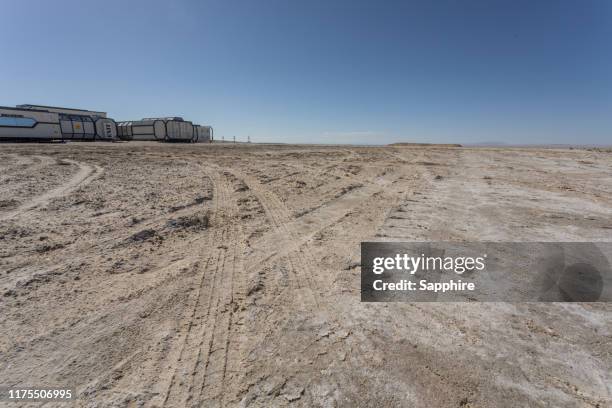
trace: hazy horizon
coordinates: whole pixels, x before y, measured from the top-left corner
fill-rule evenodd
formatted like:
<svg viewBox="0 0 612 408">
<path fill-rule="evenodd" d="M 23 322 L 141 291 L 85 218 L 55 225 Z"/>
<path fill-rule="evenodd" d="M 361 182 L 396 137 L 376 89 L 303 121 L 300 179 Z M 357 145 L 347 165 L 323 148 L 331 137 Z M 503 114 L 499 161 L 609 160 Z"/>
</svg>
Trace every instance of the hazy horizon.
<svg viewBox="0 0 612 408">
<path fill-rule="evenodd" d="M 30 1 L 5 3 L 0 21 L 2 63 L 0 67 L 0 105 L 33 104 L 62 106 L 105 111 L 117 121 L 156 116 L 182 116 L 197 123 L 213 125 L 216 138 L 287 143 L 366 144 L 413 143 L 610 145 L 612 125 L 612 3 L 604 1 L 486 1 L 390 2 L 352 1 L 287 3 L 275 0 L 262 3 L 243 1 L 163 1 L 105 2 L 102 8 L 97 4 L 62 0 L 54 2 Z"/>
</svg>

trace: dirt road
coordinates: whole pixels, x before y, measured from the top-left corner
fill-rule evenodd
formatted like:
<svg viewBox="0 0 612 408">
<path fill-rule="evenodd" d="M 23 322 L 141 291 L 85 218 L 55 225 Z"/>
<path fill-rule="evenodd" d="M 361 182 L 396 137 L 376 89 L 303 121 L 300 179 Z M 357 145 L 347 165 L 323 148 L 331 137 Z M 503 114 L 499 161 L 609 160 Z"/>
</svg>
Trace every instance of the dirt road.
<svg viewBox="0 0 612 408">
<path fill-rule="evenodd" d="M 65 386 L 77 389 L 77 406 L 213 407 L 232 406 L 413 407 L 602 407 L 612 405 L 612 309 L 609 304 L 417 304 L 375 304 L 359 303 L 359 243 L 364 240 L 557 241 L 612 241 L 612 153 L 580 150 L 480 149 L 419 147 L 344 147 L 237 145 L 175 145 L 131 142 L 118 144 L 0 145 L 0 386 Z"/>
</svg>

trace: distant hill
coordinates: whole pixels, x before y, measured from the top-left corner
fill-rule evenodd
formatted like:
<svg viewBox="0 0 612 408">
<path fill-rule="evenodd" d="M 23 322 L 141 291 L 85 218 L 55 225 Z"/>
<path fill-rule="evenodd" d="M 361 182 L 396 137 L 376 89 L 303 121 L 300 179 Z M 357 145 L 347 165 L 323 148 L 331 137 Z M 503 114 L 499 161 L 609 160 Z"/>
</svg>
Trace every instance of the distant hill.
<svg viewBox="0 0 612 408">
<path fill-rule="evenodd" d="M 403 147 L 427 146 L 428 147 L 462 147 L 462 145 L 460 144 L 446 144 L 424 143 L 406 143 L 400 142 L 402 143 L 394 143 L 388 144 L 388 146 Z"/>
</svg>

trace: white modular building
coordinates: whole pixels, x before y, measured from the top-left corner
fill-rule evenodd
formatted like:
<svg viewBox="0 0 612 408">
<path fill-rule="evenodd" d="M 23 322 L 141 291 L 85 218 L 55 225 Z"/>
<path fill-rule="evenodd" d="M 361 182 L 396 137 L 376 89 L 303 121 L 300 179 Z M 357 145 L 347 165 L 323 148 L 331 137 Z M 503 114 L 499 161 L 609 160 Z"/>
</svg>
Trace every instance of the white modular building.
<svg viewBox="0 0 612 408">
<path fill-rule="evenodd" d="M 209 143 L 213 141 L 213 128 L 210 126 L 194 125 L 194 142 L 199 143 Z"/>
<path fill-rule="evenodd" d="M 118 123 L 118 137 L 124 140 L 140 140 L 153 141 L 176 142 L 192 142 L 194 138 L 194 126 L 192 122 L 183 120 L 181 117 L 168 117 L 164 118 L 146 118 L 136 121 L 127 121 Z"/>
<path fill-rule="evenodd" d="M 19 105 L 15 107 L 0 107 L 0 140 L 36 140 L 41 141 L 64 140 L 113 140 L 117 138 L 117 128 L 114 120 L 107 118 L 106 112 L 98 112 L 85 110 L 35 105 Z"/>
<path fill-rule="evenodd" d="M 213 142 L 213 127 L 197 125 L 180 117 L 145 118 L 137 121 L 126 121 L 118 123 L 107 117 L 107 112 L 39 105 L 24 104 L 13 107 L 0 107 L 0 140 L 43 140 L 47 141 L 82 140 L 143 140 L 173 142 L 196 142 L 200 143 Z"/>
<path fill-rule="evenodd" d="M 58 114 L 42 110 L 27 110 L 9 107 L 0 107 L 0 140 L 61 140 L 62 138 Z"/>
<path fill-rule="evenodd" d="M 24 109 L 28 109 L 45 110 L 51 112 L 66 114 L 104 118 L 107 118 L 107 113 L 99 111 L 93 111 L 82 109 L 65 108 L 59 107 L 40 105 L 23 104 L 21 105 L 17 105 L 16 108 Z"/>
</svg>

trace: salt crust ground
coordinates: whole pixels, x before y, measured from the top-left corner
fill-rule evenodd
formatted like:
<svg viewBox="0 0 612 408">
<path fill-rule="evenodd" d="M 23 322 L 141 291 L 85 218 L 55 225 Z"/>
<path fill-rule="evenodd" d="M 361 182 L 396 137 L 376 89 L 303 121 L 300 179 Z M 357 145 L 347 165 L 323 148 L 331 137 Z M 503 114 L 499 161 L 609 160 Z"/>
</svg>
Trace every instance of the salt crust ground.
<svg viewBox="0 0 612 408">
<path fill-rule="evenodd" d="M 359 243 L 364 240 L 612 241 L 612 153 L 582 150 L 476 149 L 441 147 L 349 147 L 237 145 L 172 145 L 148 143 L 97 144 L 74 143 L 66 145 L 0 145 L 0 385 L 73 386 L 79 395 L 76 406 L 98 407 L 269 406 L 378 407 L 599 407 L 612 406 L 612 306 L 608 304 L 364 304 L 359 301 Z"/>
</svg>

